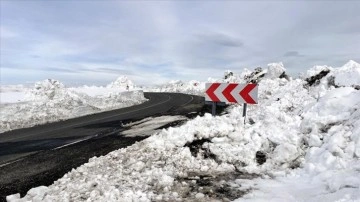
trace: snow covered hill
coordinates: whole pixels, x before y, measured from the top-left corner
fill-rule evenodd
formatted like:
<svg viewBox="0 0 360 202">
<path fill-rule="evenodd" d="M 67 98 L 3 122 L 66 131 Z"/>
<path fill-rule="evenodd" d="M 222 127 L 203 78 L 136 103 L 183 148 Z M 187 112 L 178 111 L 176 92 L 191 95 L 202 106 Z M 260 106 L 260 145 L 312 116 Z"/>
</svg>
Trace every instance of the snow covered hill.
<svg viewBox="0 0 360 202">
<path fill-rule="evenodd" d="M 266 70 L 258 69 L 253 72 L 246 70 L 242 74 L 227 73 L 221 81 L 241 82 L 255 80 L 259 82 L 259 104 L 248 106 L 248 119 L 245 125 L 242 115 L 242 105 L 232 105 L 224 115 L 213 117 L 208 113 L 203 117 L 198 117 L 177 128 L 170 128 L 157 133 L 145 140 L 127 148 L 114 151 L 105 156 L 90 159 L 88 163 L 73 170 L 50 186 L 31 189 L 24 198 L 14 195 L 8 197 L 8 201 L 184 201 L 315 201 L 360 201 L 360 87 L 360 65 L 353 60 L 339 68 L 319 66 L 310 69 L 302 80 L 287 77 L 283 63 L 271 63 Z M 187 89 L 191 84 L 182 84 L 180 90 Z M 179 84 L 171 84 L 170 88 Z"/>
<path fill-rule="evenodd" d="M 0 118 L 0 133 L 10 130 L 32 126 L 45 123 L 68 119 L 94 113 L 136 105 L 146 101 L 142 91 L 134 86 L 130 80 L 126 80 L 128 84 L 131 84 L 131 89 L 127 89 L 126 86 L 118 85 L 118 81 L 125 77 L 121 77 L 107 87 L 86 86 L 74 88 L 67 88 L 60 81 L 49 79 L 35 83 L 34 88 L 27 88 L 23 86 L 9 86 L 1 87 L 0 98 L 0 105 L 1 109 Z"/>
</svg>

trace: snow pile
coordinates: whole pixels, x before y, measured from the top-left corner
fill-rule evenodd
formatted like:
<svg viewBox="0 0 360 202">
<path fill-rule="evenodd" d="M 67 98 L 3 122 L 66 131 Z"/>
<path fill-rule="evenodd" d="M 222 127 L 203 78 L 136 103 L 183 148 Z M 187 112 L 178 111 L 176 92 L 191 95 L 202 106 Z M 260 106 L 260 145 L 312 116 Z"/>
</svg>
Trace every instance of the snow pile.
<svg viewBox="0 0 360 202">
<path fill-rule="evenodd" d="M 279 156 L 294 156 L 284 163 L 294 162 L 300 166 L 297 170 L 285 170 L 285 172 L 273 172 L 275 179 L 238 180 L 238 184 L 246 184 L 256 190 L 238 200 L 243 201 L 246 199 L 250 201 L 287 201 L 291 200 L 304 201 L 360 201 L 360 109 L 360 92 L 351 87 L 331 89 L 316 101 L 305 106 L 302 113 L 300 113 L 301 120 L 298 134 L 300 135 L 302 146 L 298 147 L 288 147 L 291 149 L 281 151 L 286 153 L 286 155 L 278 153 Z M 303 151 L 304 155 L 298 155 L 299 147 Z M 280 145 L 275 148 L 278 149 Z"/>
<path fill-rule="evenodd" d="M 184 82 L 179 80 L 169 81 L 171 82 L 155 87 L 157 88 L 150 88 L 145 91 L 158 92 L 173 92 L 189 94 L 204 96 L 205 84 L 208 83 L 249 83 L 247 82 L 257 83 L 266 75 L 267 79 L 282 78 L 286 78 L 285 69 L 282 63 L 272 63 L 268 65 L 267 69 L 264 70 L 260 67 L 255 69 L 255 71 L 251 71 L 245 68 L 241 74 L 235 74 L 230 70 L 225 71 L 224 76 L 220 79 L 208 78 L 207 82 L 201 82 L 193 80 L 188 82 Z"/>
<path fill-rule="evenodd" d="M 221 83 L 258 83 L 264 78 L 271 79 L 284 78 L 288 80 L 289 80 L 288 76 L 286 75 L 285 70 L 283 63 L 279 62 L 281 63 L 269 63 L 266 69 L 262 69 L 261 67 L 257 67 L 253 72 L 246 68 L 245 67 L 241 74 L 235 74 L 231 71 L 229 70 L 225 71 L 224 76 L 223 78 L 219 79 L 209 78 L 207 82 L 212 83 L 216 82 Z"/>
<path fill-rule="evenodd" d="M 268 69 L 267 71 L 266 78 L 275 79 L 280 77 L 285 71 L 285 69 L 283 63 L 279 62 L 281 63 L 272 63 L 268 64 Z"/>
<path fill-rule="evenodd" d="M 359 86 L 360 84 L 360 64 L 352 60 L 349 61 L 349 62 L 345 64 L 342 68 L 335 69 L 335 73 L 334 73 L 336 76 L 335 80 L 335 84 L 339 86 L 355 86 L 355 85 Z"/>
<path fill-rule="evenodd" d="M 243 124 L 242 107 L 238 105 L 231 106 L 226 115 L 214 117 L 206 113 L 204 117 L 198 117 L 177 128 L 170 128 L 157 133 L 145 140 L 129 147 L 112 152 L 105 156 L 90 159 L 89 162 L 70 172 L 49 187 L 40 187 L 30 190 L 24 198 L 14 195 L 8 197 L 8 201 L 26 201 L 33 200 L 58 201 L 209 201 L 217 200 L 264 201 L 360 201 L 360 91 L 351 85 L 335 86 L 329 76 L 333 76 L 334 80 L 341 77 L 342 72 L 355 71 L 351 74 L 356 75 L 358 68 L 351 69 L 346 66 L 339 68 L 333 68 L 324 76 L 321 69 L 310 79 L 277 78 L 283 65 L 271 65 L 264 76 L 260 77 L 261 70 L 251 76 L 259 81 L 259 104 L 249 106 L 247 124 Z M 244 78 L 236 77 L 242 80 L 248 79 L 251 74 L 246 73 Z"/>
<path fill-rule="evenodd" d="M 114 93 L 121 93 L 127 90 L 125 89 L 127 88 L 109 88 L 102 86 L 91 86 L 83 85 L 85 86 L 78 87 L 74 87 L 68 88 L 68 90 L 81 94 L 85 94 L 89 96 L 94 97 L 100 96 L 107 95 Z"/>
<path fill-rule="evenodd" d="M 190 94 L 197 95 L 203 95 L 203 93 L 205 88 L 205 84 L 206 83 L 193 80 L 188 82 L 184 82 L 179 80 L 173 80 L 175 81 L 170 81 L 170 82 L 156 87 L 156 88 L 149 89 L 146 91 L 157 92 L 173 92 Z"/>
<path fill-rule="evenodd" d="M 110 88 L 123 88 L 129 90 L 133 90 L 135 87 L 134 83 L 126 76 L 121 76 L 117 78 L 118 79 L 108 85 L 107 87 Z"/>
<path fill-rule="evenodd" d="M 30 89 L 29 98 L 31 100 L 37 100 L 50 99 L 48 100 L 58 99 L 66 94 L 65 87 L 63 84 L 56 80 L 50 79 L 48 79 L 41 82 L 36 82 L 33 89 L 31 91 Z"/>
<path fill-rule="evenodd" d="M 351 60 L 343 66 L 339 68 L 334 68 L 327 66 L 317 66 L 307 71 L 307 76 L 306 80 L 308 84 L 306 84 L 314 89 L 310 93 L 318 98 L 318 99 L 326 93 L 329 89 L 341 87 L 352 87 L 358 90 L 360 89 L 360 64 L 359 64 Z"/>
<path fill-rule="evenodd" d="M 15 103 L 1 103 L 0 124 L 0 132 L 42 124 L 81 116 L 98 112 L 120 108 L 142 103 L 146 100 L 142 91 L 137 91 L 113 90 L 106 88 L 96 88 L 98 93 L 94 93 L 94 87 L 77 89 L 67 88 L 57 80 L 48 79 L 44 81 L 35 83 L 34 88 L 26 92 L 21 102 Z M 98 91 L 103 89 L 102 94 Z M 91 92 L 89 93 L 81 93 L 83 92 Z"/>
</svg>

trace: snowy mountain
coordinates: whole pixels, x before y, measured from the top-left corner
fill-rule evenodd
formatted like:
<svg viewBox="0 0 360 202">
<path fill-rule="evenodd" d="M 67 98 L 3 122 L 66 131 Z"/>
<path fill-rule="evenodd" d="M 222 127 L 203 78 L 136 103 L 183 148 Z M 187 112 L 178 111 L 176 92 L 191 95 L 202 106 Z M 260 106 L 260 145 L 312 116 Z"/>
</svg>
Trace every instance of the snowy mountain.
<svg viewBox="0 0 360 202">
<path fill-rule="evenodd" d="M 175 201 L 347 201 L 360 201 L 360 105 L 359 74 L 360 68 L 358 63 L 351 61 L 344 66 L 337 68 L 318 66 L 309 70 L 303 79 L 285 78 L 286 70 L 282 64 L 270 64 L 266 70 L 258 69 L 252 72 L 246 69 L 241 75 L 228 72 L 219 81 L 242 82 L 255 79 L 259 84 L 259 104 L 248 106 L 248 118 L 245 125 L 241 105 L 231 105 L 225 114 L 214 117 L 209 114 L 194 119 L 179 127 L 163 130 L 142 141 L 127 148 L 114 151 L 105 156 L 91 158 L 89 162 L 73 170 L 50 186 L 31 189 L 24 198 L 14 195 L 8 197 L 9 201 L 43 200 L 48 201 Z M 174 82 L 161 87 L 161 89 L 187 92 L 195 88 L 192 83 Z"/>
</svg>

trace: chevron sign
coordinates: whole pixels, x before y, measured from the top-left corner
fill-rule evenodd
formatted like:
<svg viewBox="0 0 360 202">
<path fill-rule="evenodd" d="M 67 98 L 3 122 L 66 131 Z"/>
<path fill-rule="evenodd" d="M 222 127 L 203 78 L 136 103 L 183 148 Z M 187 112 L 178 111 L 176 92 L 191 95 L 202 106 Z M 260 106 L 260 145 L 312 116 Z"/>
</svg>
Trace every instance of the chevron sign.
<svg viewBox="0 0 360 202">
<path fill-rule="evenodd" d="M 256 84 L 248 84 L 226 83 L 206 83 L 205 99 L 206 101 L 219 102 L 245 103 L 252 104 L 257 104 L 258 102 L 258 85 Z"/>
</svg>

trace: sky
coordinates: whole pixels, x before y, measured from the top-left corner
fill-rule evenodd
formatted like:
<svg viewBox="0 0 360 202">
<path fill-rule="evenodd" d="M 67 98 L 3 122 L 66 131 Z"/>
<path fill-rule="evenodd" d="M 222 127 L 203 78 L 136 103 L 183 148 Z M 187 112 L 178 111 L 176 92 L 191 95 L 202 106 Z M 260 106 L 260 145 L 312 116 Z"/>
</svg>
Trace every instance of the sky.
<svg viewBox="0 0 360 202">
<path fill-rule="evenodd" d="M 268 63 L 283 62 L 289 75 L 296 76 L 315 65 L 341 66 L 351 59 L 360 62 L 360 1 L 238 1 L 159 1 L 65 0 L 0 0 L 0 62 L 1 84 L 25 84 L 50 78 L 59 80 L 68 85 L 105 85 L 122 75 L 126 75 L 138 85 L 150 85 L 163 83 L 172 80 L 194 80 L 205 81 L 209 77 L 220 78 L 227 69 L 239 73 L 245 68 L 266 67 Z"/>
</svg>

